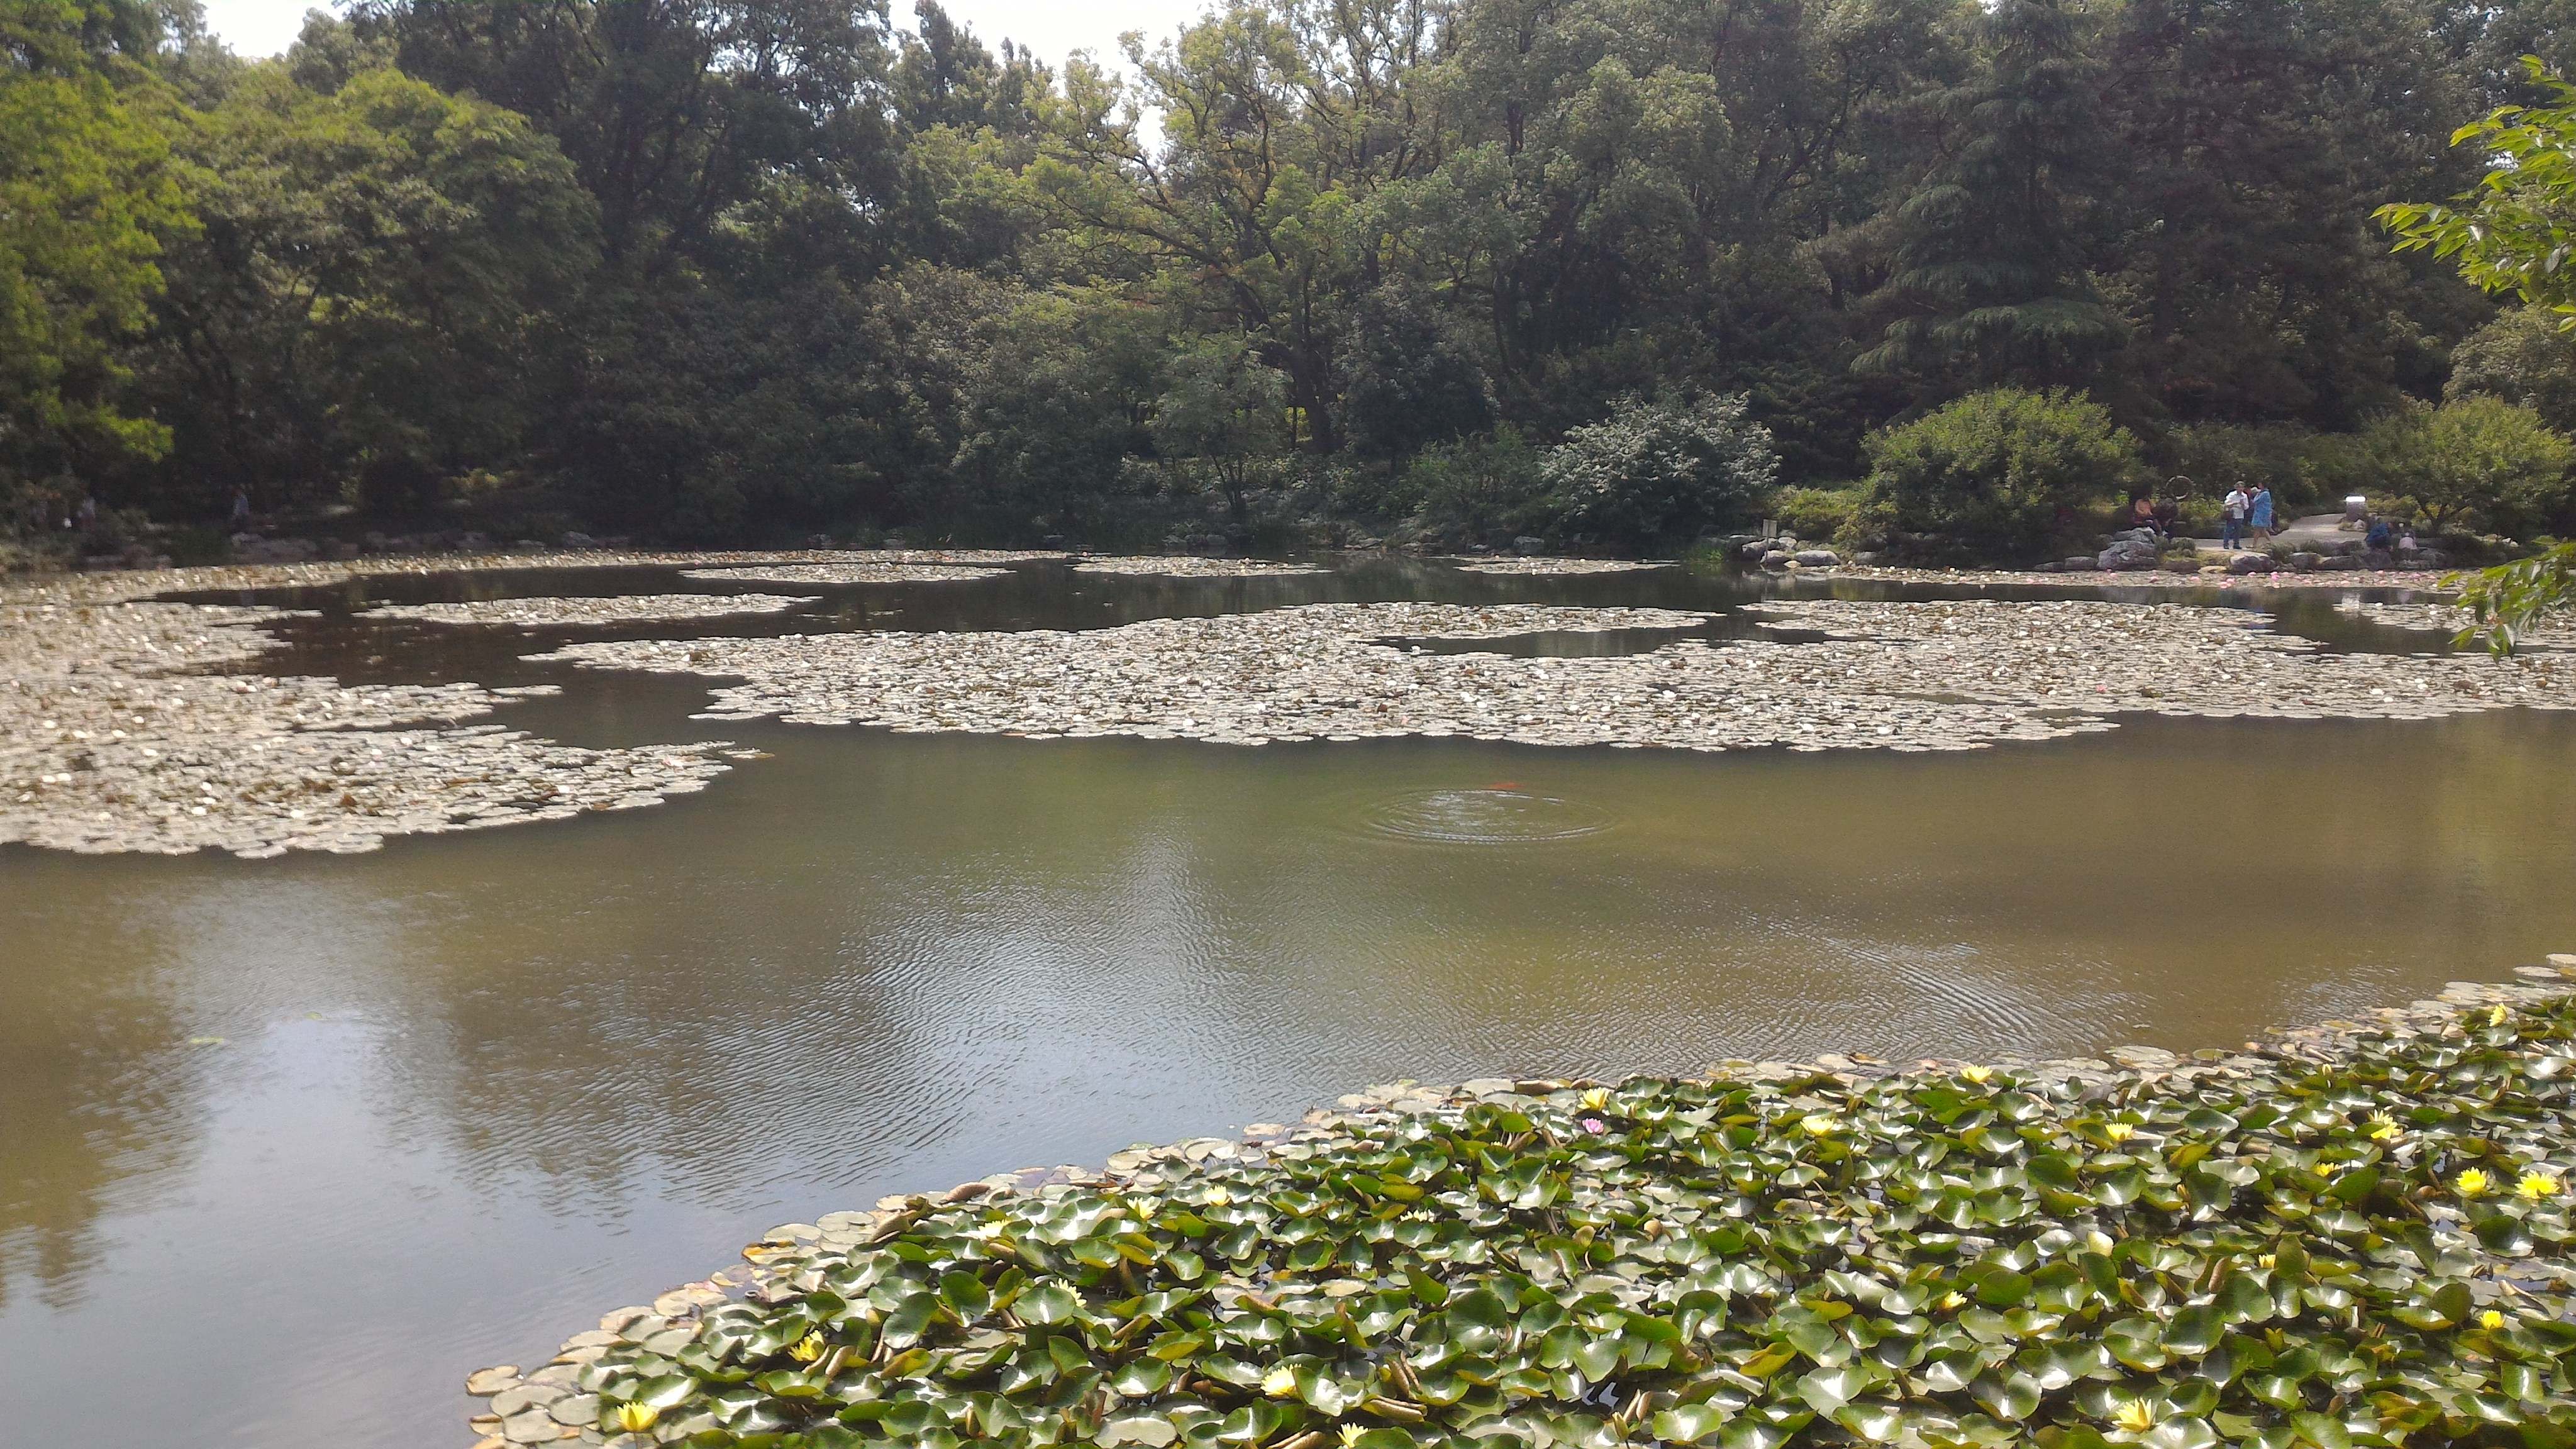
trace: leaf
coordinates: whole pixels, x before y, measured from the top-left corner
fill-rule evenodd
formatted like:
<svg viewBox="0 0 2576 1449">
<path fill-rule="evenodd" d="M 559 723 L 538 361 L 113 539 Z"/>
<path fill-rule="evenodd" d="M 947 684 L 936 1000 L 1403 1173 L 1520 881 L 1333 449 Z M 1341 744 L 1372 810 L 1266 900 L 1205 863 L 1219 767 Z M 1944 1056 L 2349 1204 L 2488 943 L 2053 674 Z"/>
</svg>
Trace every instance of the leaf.
<svg viewBox="0 0 2576 1449">
<path fill-rule="evenodd" d="M 1656 1414 L 1650 1422 L 1651 1431 L 1658 1439 L 1671 1443 L 1699 1444 L 1709 1439 L 1733 1416 L 1723 1408 L 1707 1403 L 1695 1403 L 1676 1406 Z"/>
</svg>

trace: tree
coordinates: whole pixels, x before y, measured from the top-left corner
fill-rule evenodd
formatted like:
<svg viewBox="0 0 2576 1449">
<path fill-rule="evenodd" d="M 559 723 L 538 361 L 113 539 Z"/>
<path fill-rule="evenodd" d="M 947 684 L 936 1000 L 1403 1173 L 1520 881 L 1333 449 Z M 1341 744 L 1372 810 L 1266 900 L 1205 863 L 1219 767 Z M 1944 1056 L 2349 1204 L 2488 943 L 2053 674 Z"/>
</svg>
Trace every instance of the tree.
<svg viewBox="0 0 2576 1449">
<path fill-rule="evenodd" d="M 2087 275 L 2087 247 L 2079 219 L 2105 139 L 2092 105 L 2100 74 L 2084 45 L 2080 13 L 2057 0 L 1998 0 L 1981 22 L 1992 57 L 1990 74 L 1944 99 L 1959 131 L 1954 151 L 1895 212 L 1895 267 L 1880 302 L 1900 314 L 1887 325 L 1882 342 L 1857 361 L 1864 370 L 1920 369 L 1972 385 L 2074 383 L 2088 379 L 2125 336 L 2119 317 L 2098 297 Z"/>
<path fill-rule="evenodd" d="M 1908 423 L 1873 434 L 1867 445 L 1872 462 L 1864 517 L 1869 526 L 1943 541 L 1952 546 L 2025 555 L 2039 551 L 2072 513 L 2112 493 L 2138 472 L 2141 446 L 2103 407 L 2086 397 L 2068 392 L 1997 389 L 1968 395 Z"/>
<path fill-rule="evenodd" d="M 1475 355 L 1444 329 L 1427 299 L 1391 283 L 1373 290 L 1358 306 L 1344 360 L 1346 428 L 1352 447 L 1380 457 L 1405 457 L 1428 445 L 1455 440 L 1489 430 L 1495 419 L 1495 403 L 1489 382 Z"/>
<path fill-rule="evenodd" d="M 1693 537 L 1702 529 L 1737 522 L 1748 516 L 1776 483 L 1777 465 L 1768 430 L 1749 420 L 1745 398 L 1669 393 L 1652 398 L 1619 399 L 1606 420 L 1573 429 L 1547 456 L 1542 469 L 1547 491 L 1541 506 L 1559 532 L 1635 546 Z"/>
<path fill-rule="evenodd" d="M 1156 455 L 1166 473 L 1194 489 L 1215 491 L 1224 498 L 1230 517 L 1239 524 L 1247 519 L 1250 492 L 1270 480 L 1286 447 L 1288 380 L 1281 372 L 1262 363 L 1252 347 L 1234 338 L 1205 339 L 1171 357 L 1164 391 L 1156 401 L 1150 427 Z"/>
<path fill-rule="evenodd" d="M 2453 146 L 2472 146 L 2495 161 L 2476 188 L 2446 204 L 2391 204 L 2376 214 L 2398 234 L 2397 251 L 2426 250 L 2456 262 L 2469 280 L 2490 293 L 2510 293 L 2563 319 L 2561 324 L 2576 329 L 2576 214 L 2576 87 L 2548 70 L 2537 57 L 2525 57 L 2528 75 L 2550 98 L 2550 105 L 2503 107 L 2453 133 Z"/>
<path fill-rule="evenodd" d="M 29 507 L 60 503 L 87 476 L 123 457 L 157 457 L 169 444 L 167 429 L 130 408 L 122 393 L 129 373 L 120 346 L 142 330 L 163 280 L 158 262 L 165 244 L 191 229 L 165 140 L 117 83 L 142 84 L 135 58 L 148 56 L 154 39 L 146 7 L 103 0 L 0 0 L 0 505 L 13 519 Z"/>
<path fill-rule="evenodd" d="M 2410 506 L 2436 531 L 2472 525 L 2517 532 L 2544 525 L 2566 501 L 2576 445 L 2548 428 L 2532 410 L 2493 397 L 2472 395 L 2431 408 L 2411 408 L 2376 420 L 2363 434 L 2361 452 L 2379 471 L 2387 489 Z"/>
<path fill-rule="evenodd" d="M 559 151 L 520 117 L 383 69 L 362 71 L 329 95 L 298 86 L 285 63 L 265 62 L 240 76 L 221 105 L 191 120 L 181 135 L 203 233 L 173 252 L 145 389 L 182 438 L 175 487 L 202 507 L 243 486 L 273 503 L 336 498 L 353 488 L 365 504 L 399 511 L 430 501 L 445 478 L 514 461 L 537 419 L 558 306 L 575 294 L 595 260 L 594 212 Z"/>
<path fill-rule="evenodd" d="M 2532 408 L 2549 427 L 2561 433 L 2576 434 L 2576 331 L 2565 330 L 2543 309 L 2526 305 L 2506 311 L 2460 343 L 2453 351 L 2454 368 L 2445 396 L 2489 395 Z"/>
</svg>

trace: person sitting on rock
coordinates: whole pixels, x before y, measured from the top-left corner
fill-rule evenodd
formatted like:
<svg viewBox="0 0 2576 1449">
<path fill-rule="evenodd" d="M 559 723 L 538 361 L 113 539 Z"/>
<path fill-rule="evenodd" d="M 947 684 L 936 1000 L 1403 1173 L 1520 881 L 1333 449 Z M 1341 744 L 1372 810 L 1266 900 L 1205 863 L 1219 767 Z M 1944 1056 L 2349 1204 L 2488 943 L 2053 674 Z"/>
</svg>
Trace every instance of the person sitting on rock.
<svg viewBox="0 0 2576 1449">
<path fill-rule="evenodd" d="M 2144 493 L 2132 498 L 2129 524 L 2132 529 L 2142 529 L 2154 533 L 2158 531 L 2158 523 L 2156 506 L 2153 497 Z"/>
<path fill-rule="evenodd" d="M 2388 551 L 2393 545 L 2393 531 L 2389 521 L 2384 516 L 2373 514 L 2368 518 L 2365 534 L 2365 546 L 2369 551 Z"/>
</svg>

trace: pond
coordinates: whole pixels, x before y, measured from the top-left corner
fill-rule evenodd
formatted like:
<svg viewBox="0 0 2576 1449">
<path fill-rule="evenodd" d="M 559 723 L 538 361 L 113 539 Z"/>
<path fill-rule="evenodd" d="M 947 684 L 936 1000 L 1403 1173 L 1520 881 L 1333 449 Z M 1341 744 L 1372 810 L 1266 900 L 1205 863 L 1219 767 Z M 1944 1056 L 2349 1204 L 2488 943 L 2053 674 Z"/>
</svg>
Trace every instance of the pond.
<svg viewBox="0 0 2576 1449">
<path fill-rule="evenodd" d="M 505 723 L 585 746 L 723 738 L 768 754 L 656 808 L 392 842 L 373 855 L 83 856 L 0 845 L 0 1394 L 12 1443 L 394 1446 L 464 1442 L 462 1376 L 491 1361 L 535 1362 L 602 1310 L 706 1273 L 770 1225 L 1026 1165 L 1097 1162 L 1119 1147 L 1282 1120 L 1364 1083 L 1502 1074 L 1676 1072 L 1734 1056 L 2074 1054 L 2134 1041 L 2185 1049 L 2414 997 L 2576 944 L 2576 714 L 2509 710 L 2414 721 L 2123 718 L 2110 732 L 1960 753 L 1677 752 L 1416 739 L 1231 746 L 1182 740 L 1015 738 L 701 719 L 711 681 L 521 661 L 569 641 L 878 629 L 1090 627 L 1327 600 L 1451 599 L 1723 610 L 1774 585 L 1670 571 L 1582 578 L 1478 578 L 1423 564 L 1375 562 L 1304 577 L 1173 581 L 1024 566 L 999 579 L 890 588 L 769 587 L 823 601 L 781 616 L 537 631 L 369 622 L 352 601 L 745 589 L 645 569 L 387 579 L 262 600 L 319 610 L 278 626 L 294 646 L 245 667 L 369 680 L 563 686 L 503 711 Z M 2283 625 L 2346 648 L 2424 648 L 2306 599 Z M 1509 640 L 1521 652 L 1643 651 L 1669 634 Z"/>
</svg>

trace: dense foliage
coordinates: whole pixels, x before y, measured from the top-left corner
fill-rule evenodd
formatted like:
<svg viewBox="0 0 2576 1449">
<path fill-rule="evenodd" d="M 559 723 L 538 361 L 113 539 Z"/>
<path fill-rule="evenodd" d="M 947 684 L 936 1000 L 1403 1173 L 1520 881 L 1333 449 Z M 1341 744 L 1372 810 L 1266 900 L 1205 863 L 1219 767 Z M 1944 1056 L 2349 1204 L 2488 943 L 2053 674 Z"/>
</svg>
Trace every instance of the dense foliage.
<svg viewBox="0 0 2576 1449">
<path fill-rule="evenodd" d="M 2066 531 L 2082 510 L 2104 499 L 2139 472 L 2139 443 L 2098 404 L 2064 393 L 1997 389 L 1970 395 L 1871 437 L 1863 517 L 1870 528 L 1893 535 L 1935 538 L 2027 555 Z"/>
<path fill-rule="evenodd" d="M 2567 1180 L 2576 1166 L 2576 1007 L 2564 999 L 2350 1041 L 2331 1063 L 2297 1059 L 2080 1086 L 1984 1067 L 1853 1085 L 1828 1073 L 1777 1081 L 1635 1081 L 1616 1088 L 1491 1094 L 1464 1109 L 1376 1119 L 1344 1135 L 1274 1145 L 1264 1161 L 1173 1165 L 1146 1180 L 893 1212 L 857 1247 L 777 1251 L 775 1293 L 615 1346 L 579 1371 L 605 1428 L 711 1445 L 1045 1444 L 1536 1449 L 1646 1442 L 1748 1449 L 1844 1444 L 2183 1449 L 2576 1444 Z"/>
<path fill-rule="evenodd" d="M 2428 255 L 2392 255 L 2373 209 L 2471 187 L 2484 156 L 2444 142 L 2462 118 L 2551 98 L 2519 55 L 2569 62 L 2560 0 L 2289 5 L 2240 0 L 1846 0 L 1711 7 L 1688 0 L 1235 0 L 1112 66 L 988 46 L 925 0 L 910 17 L 865 0 L 341 0 L 280 60 L 243 62 L 203 35 L 192 0 L 0 0 L 0 493 L 18 524 L 62 520 L 83 496 L 178 523 L 220 521 L 234 493 L 300 520 L 347 503 L 371 517 L 747 541 L 890 529 L 962 539 L 1315 537 L 1322 530 L 1658 546 L 1760 510 L 1749 461 L 1714 495 L 1667 478 L 1612 506 L 1573 478 L 1639 418 L 1622 399 L 1743 399 L 1733 434 L 1767 433 L 1780 485 L 1845 489 L 1871 468 L 1864 439 L 1981 389 L 2083 392 L 2136 437 L 2148 462 L 2220 486 L 2286 459 L 2285 500 L 2354 485 L 2350 441 L 2375 418 L 2465 390 L 2527 403 L 2564 429 L 2546 355 L 2488 326 L 2493 305 Z M 2549 216 L 2545 146 L 2479 205 Z M 2430 246 L 2474 261 L 2465 206 L 2406 213 Z M 2542 130 L 2545 108 L 2480 124 L 2490 151 Z"/>
</svg>

